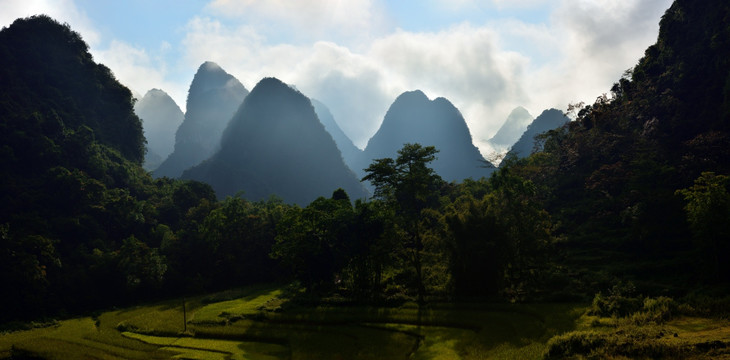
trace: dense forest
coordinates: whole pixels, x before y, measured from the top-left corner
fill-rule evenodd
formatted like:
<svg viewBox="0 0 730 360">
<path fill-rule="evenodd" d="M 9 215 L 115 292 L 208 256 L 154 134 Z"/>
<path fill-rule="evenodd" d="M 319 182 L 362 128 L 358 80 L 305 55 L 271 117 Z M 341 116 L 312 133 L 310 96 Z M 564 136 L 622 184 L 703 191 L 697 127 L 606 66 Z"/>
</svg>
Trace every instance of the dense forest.
<svg viewBox="0 0 730 360">
<path fill-rule="evenodd" d="M 1 298 L 0 322 L 60 316 L 159 298 L 200 293 L 260 282 L 298 282 L 309 296 L 336 295 L 352 303 L 371 303 L 485 300 L 496 301 L 591 300 L 596 293 L 621 286 L 646 295 L 727 294 L 730 277 L 730 99 L 730 5 L 722 1 L 676 1 L 663 16 L 658 41 L 647 49 L 643 58 L 594 103 L 570 105 L 574 121 L 536 137 L 543 150 L 525 158 L 509 157 L 487 178 L 448 183 L 431 167 L 441 151 L 430 144 L 405 143 L 395 157 L 375 159 L 365 168 L 363 180 L 375 189 L 371 200 L 353 200 L 342 188 L 302 206 L 288 204 L 276 197 L 254 202 L 237 195 L 219 201 L 210 185 L 196 181 L 153 178 L 142 167 L 146 147 L 140 120 L 133 112 L 134 98 L 105 65 L 95 63 L 80 35 L 45 15 L 20 19 L 0 32 L 0 169 L 0 287 L 13 290 Z M 491 173 L 492 164 L 485 164 L 484 175 Z"/>
</svg>

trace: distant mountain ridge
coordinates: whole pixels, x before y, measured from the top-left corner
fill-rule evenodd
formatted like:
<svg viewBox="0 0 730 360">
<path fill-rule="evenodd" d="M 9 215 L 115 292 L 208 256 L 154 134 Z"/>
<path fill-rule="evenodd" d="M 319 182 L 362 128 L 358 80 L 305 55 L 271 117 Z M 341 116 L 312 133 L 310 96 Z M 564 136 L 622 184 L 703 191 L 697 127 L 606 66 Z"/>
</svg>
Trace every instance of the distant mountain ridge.
<svg viewBox="0 0 730 360">
<path fill-rule="evenodd" d="M 320 196 L 328 197 L 338 188 L 343 188 L 352 199 L 364 198 L 367 194 L 364 188 L 349 168 L 345 165 L 335 142 L 319 120 L 309 99 L 298 91 L 275 78 L 265 78 L 258 83 L 244 101 L 223 134 L 220 151 L 208 160 L 184 172 L 182 178 L 199 180 L 211 184 L 220 198 L 242 192 L 244 197 L 253 200 L 262 200 L 276 194 L 286 202 L 305 205 Z"/>
<path fill-rule="evenodd" d="M 532 115 L 523 107 L 519 106 L 513 110 L 500 128 L 494 136 L 487 141 L 495 147 L 500 148 L 509 147 L 513 145 L 527 129 L 529 125 L 533 120 Z"/>
<path fill-rule="evenodd" d="M 394 159 L 404 143 L 419 143 L 424 146 L 434 146 L 440 151 L 432 165 L 434 170 L 446 181 L 460 181 L 466 178 L 478 179 L 490 175 L 494 168 L 483 157 L 473 144 L 470 132 L 463 117 L 457 108 L 445 98 L 438 98 L 431 100 L 420 90 L 402 93 L 389 108 L 379 129 L 368 142 L 355 171 L 364 176 L 363 170 L 375 159 L 389 157 Z"/>
<path fill-rule="evenodd" d="M 196 165 L 213 155 L 219 148 L 223 131 L 243 100 L 248 94 L 248 90 L 234 77 L 226 72 L 219 66 L 212 62 L 205 62 L 199 68 L 195 75 L 190 87 L 187 99 L 187 109 L 184 120 L 177 130 L 175 138 L 175 150 L 158 168 L 153 174 L 157 177 L 165 176 L 175 178 L 180 176 L 184 170 Z"/>
<path fill-rule="evenodd" d="M 184 115 L 180 108 L 170 96 L 162 90 L 158 89 L 151 89 L 135 103 L 134 111 L 142 120 L 145 137 L 147 141 L 147 152 L 144 165 L 145 169 L 150 170 L 155 170 L 170 154 L 174 149 L 176 131 L 183 121 Z"/>
<path fill-rule="evenodd" d="M 518 140 L 512 146 L 506 156 L 514 155 L 518 158 L 523 158 L 532 154 L 535 150 L 539 151 L 542 150 L 540 144 L 536 142 L 536 136 L 545 132 L 556 129 L 566 124 L 570 120 L 560 110 L 554 109 L 544 110 L 537 118 L 535 118 Z"/>
</svg>

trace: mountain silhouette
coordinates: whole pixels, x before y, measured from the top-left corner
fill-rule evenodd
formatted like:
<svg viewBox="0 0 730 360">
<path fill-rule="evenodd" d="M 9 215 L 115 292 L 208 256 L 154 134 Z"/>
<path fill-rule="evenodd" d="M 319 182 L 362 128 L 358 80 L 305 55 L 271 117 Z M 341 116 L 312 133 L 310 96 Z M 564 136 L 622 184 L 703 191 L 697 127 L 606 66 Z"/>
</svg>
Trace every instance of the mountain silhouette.
<svg viewBox="0 0 730 360">
<path fill-rule="evenodd" d="M 362 150 L 356 147 L 350 138 L 344 133 L 336 122 L 333 116 L 327 106 L 315 99 L 311 99 L 312 104 L 319 119 L 327 131 L 332 137 L 341 153 L 345 164 L 352 169 L 362 155 Z"/>
<path fill-rule="evenodd" d="M 1 132 L 10 135 L 14 125 L 27 126 L 33 122 L 49 121 L 55 125 L 44 125 L 39 129 L 46 131 L 61 129 L 76 131 L 83 127 L 87 128 L 97 142 L 117 150 L 128 160 L 141 163 L 144 157 L 144 138 L 139 118 L 131 111 L 133 100 L 130 90 L 119 84 L 109 68 L 94 62 L 87 45 L 78 33 L 45 15 L 16 20 L 11 26 L 2 29 L 0 40 L 0 97 L 4 98 L 0 108 L 1 119 L 8 127 L 3 127 Z M 10 146 L 10 143 L 2 142 L 3 146 Z M 57 135 L 47 135 L 51 140 Z M 4 157 L 13 155 L 4 152 Z"/>
<path fill-rule="evenodd" d="M 211 156 L 219 149 L 221 136 L 229 121 L 248 93 L 244 86 L 234 77 L 226 72 L 219 66 L 212 62 L 205 62 L 199 68 L 195 75 L 190 87 L 187 99 L 187 109 L 184 120 L 176 132 L 174 152 L 153 172 L 156 177 L 165 176 L 175 178 L 180 176 L 184 170 L 198 164 Z"/>
<path fill-rule="evenodd" d="M 389 108 L 379 129 L 369 141 L 355 170 L 361 176 L 365 176 L 363 171 L 375 158 L 394 158 L 405 143 L 418 143 L 424 146 L 435 146 L 439 152 L 436 159 L 432 164 L 434 170 L 446 181 L 460 181 L 466 178 L 477 179 L 492 173 L 494 167 L 487 162 L 473 144 L 471 135 L 463 117 L 457 108 L 445 98 L 430 99 L 419 90 L 402 93 Z"/>
<path fill-rule="evenodd" d="M 344 163 L 335 141 L 320 122 L 309 99 L 298 91 L 275 78 L 265 78 L 258 83 L 246 98 L 226 129 L 221 140 L 221 149 L 210 159 L 184 172 L 182 178 L 199 180 L 209 183 L 220 197 L 230 196 L 242 191 L 245 198 L 258 201 L 276 195 L 289 203 L 306 205 L 320 196 L 329 196 L 338 188 L 342 188 L 354 199 L 366 197 L 366 191 L 352 172 Z"/>
<path fill-rule="evenodd" d="M 135 113 L 142 119 L 144 133 L 147 140 L 147 152 L 144 165 L 145 169 L 150 170 L 155 170 L 161 163 L 166 158 L 170 155 L 174 149 L 175 141 L 175 132 L 184 120 L 184 114 L 172 98 L 164 91 L 157 89 L 151 89 L 141 99 L 136 102 L 134 109 Z"/>
<path fill-rule="evenodd" d="M 494 136 L 487 141 L 496 148 L 507 148 L 513 145 L 525 131 L 533 119 L 530 113 L 523 107 L 520 106 L 512 110 L 512 111 L 506 120 Z"/>
<path fill-rule="evenodd" d="M 556 129 L 566 124 L 570 120 L 560 110 L 554 109 L 549 109 L 543 111 L 527 128 L 520 138 L 514 144 L 509 151 L 507 156 L 513 155 L 519 158 L 523 158 L 529 156 L 535 151 L 542 151 L 541 144 L 534 139 L 538 135 L 548 131 Z"/>
</svg>

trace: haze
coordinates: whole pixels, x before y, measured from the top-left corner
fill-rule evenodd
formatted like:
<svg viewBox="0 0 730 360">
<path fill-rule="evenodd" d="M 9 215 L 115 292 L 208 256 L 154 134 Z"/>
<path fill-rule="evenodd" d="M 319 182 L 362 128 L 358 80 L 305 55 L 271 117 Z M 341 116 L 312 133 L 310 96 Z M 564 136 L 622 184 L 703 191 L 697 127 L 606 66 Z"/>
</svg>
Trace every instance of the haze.
<svg viewBox="0 0 730 360">
<path fill-rule="evenodd" d="M 187 90 L 198 65 L 209 60 L 218 63 L 250 89 L 265 76 L 276 77 L 326 104 L 345 133 L 361 148 L 376 131 L 389 105 L 402 92 L 420 88 L 431 98 L 442 96 L 450 100 L 463 114 L 476 144 L 485 155 L 492 151 L 484 141 L 492 137 L 514 108 L 521 105 L 535 115 L 548 108 L 566 109 L 568 103 L 580 101 L 592 102 L 641 57 L 645 48 L 656 41 L 659 19 L 671 0 L 629 0 L 614 2 L 587 0 L 454 1 L 450 0 L 409 1 L 345 0 L 289 1 L 224 0 L 179 2 L 175 1 L 2 0 L 1 26 L 8 26 L 14 19 L 42 12 L 70 25 L 88 42 L 96 61 L 109 66 L 119 80 L 141 96 L 150 89 L 159 88 L 169 93 L 184 111 Z"/>
</svg>

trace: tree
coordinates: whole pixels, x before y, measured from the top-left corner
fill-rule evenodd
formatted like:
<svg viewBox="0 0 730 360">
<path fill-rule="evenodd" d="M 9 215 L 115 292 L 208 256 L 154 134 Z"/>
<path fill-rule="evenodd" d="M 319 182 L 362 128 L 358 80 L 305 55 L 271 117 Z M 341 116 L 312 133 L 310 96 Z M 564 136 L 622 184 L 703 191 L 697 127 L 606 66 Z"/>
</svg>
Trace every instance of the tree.
<svg viewBox="0 0 730 360">
<path fill-rule="evenodd" d="M 120 273 L 125 275 L 127 288 L 134 289 L 140 288 L 145 289 L 153 289 L 161 284 L 164 279 L 164 275 L 167 270 L 167 266 L 164 257 L 159 255 L 158 250 L 150 247 L 133 236 L 124 240 L 119 252 L 119 267 Z"/>
<path fill-rule="evenodd" d="M 277 225 L 276 241 L 271 252 L 272 257 L 279 260 L 292 271 L 293 276 L 307 287 L 307 291 L 318 290 L 330 286 L 334 283 L 335 277 L 345 266 L 347 262 L 352 233 L 349 229 L 353 221 L 354 212 L 348 195 L 339 188 L 330 199 L 319 197 L 303 209 L 295 206 L 288 210 Z"/>
<path fill-rule="evenodd" d="M 423 210 L 439 208 L 439 190 L 444 181 L 427 165 L 436 159 L 437 150 L 432 146 L 425 147 L 417 144 L 404 144 L 403 148 L 399 150 L 397 159 L 385 158 L 377 159 L 364 171 L 368 174 L 361 181 L 370 181 L 375 187 L 375 197 L 392 206 L 395 211 L 395 222 L 403 233 L 403 246 L 415 273 L 415 284 L 419 303 L 423 303 L 425 294 L 422 257 L 424 248 L 424 232 L 422 218 Z"/>
<path fill-rule="evenodd" d="M 344 284 L 354 298 L 360 300 L 374 299 L 382 295 L 384 274 L 393 264 L 393 259 L 396 248 L 392 239 L 396 239 L 392 218 L 392 210 L 381 201 L 365 202 L 357 199 L 354 208 L 354 215 L 352 223 L 348 230 L 351 235 L 350 242 L 347 247 L 347 256 L 349 260 L 342 274 L 342 280 Z"/>
<path fill-rule="evenodd" d="M 487 188 L 486 194 L 478 187 L 468 183 L 459 187 L 463 193 L 449 205 L 445 212 L 445 219 L 450 237 L 451 251 L 450 267 L 455 295 L 460 296 L 494 296 L 501 293 L 513 300 L 523 297 L 527 291 L 534 290 L 538 274 L 544 273 L 547 257 L 546 251 L 552 239 L 551 231 L 552 225 L 549 215 L 542 207 L 535 185 L 530 181 L 512 173 L 512 167 L 508 166 L 494 173 L 488 182 L 481 180 L 481 188 Z M 477 195 L 471 194 L 474 189 Z"/>
<path fill-rule="evenodd" d="M 219 207 L 208 214 L 201 227 L 201 232 L 207 246 L 210 251 L 211 261 L 214 266 L 210 269 L 212 277 L 211 282 L 220 287 L 250 283 L 256 281 L 274 280 L 274 264 L 269 255 L 274 242 L 275 230 L 275 223 L 270 216 L 270 204 L 259 202 L 250 202 L 239 197 L 228 197 Z"/>
<path fill-rule="evenodd" d="M 704 261 L 701 263 L 708 263 L 710 275 L 717 280 L 725 281 L 730 280 L 730 268 L 727 255 L 730 250 L 730 229 L 728 225 L 730 221 L 730 176 L 718 175 L 712 172 L 703 172 L 690 188 L 678 190 L 677 194 L 683 196 L 687 203 L 685 207 L 688 219 Z"/>
</svg>

